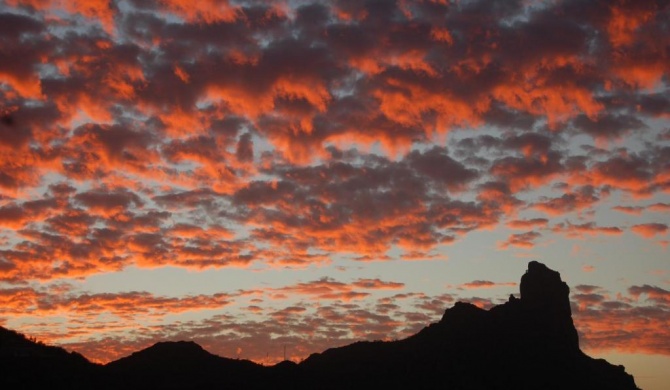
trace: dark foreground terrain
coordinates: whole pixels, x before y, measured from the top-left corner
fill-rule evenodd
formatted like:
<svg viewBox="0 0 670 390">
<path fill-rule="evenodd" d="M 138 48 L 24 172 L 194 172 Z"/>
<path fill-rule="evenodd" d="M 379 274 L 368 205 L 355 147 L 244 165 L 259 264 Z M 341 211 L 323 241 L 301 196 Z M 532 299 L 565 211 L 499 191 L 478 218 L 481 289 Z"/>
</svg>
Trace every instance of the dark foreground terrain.
<svg viewBox="0 0 670 390">
<path fill-rule="evenodd" d="M 569 289 L 558 273 L 537 262 L 530 262 L 520 284 L 521 299 L 510 297 L 509 301 L 487 311 L 470 304 L 460 302 L 446 310 L 441 320 L 404 340 L 389 342 L 360 342 L 312 355 L 301 363 L 283 362 L 271 367 L 265 367 L 249 361 L 223 358 L 209 353 L 193 342 L 163 342 L 103 366 L 91 363 L 79 354 L 33 342 L 15 332 L 0 327 L 0 388 L 41 388 L 172 389 L 364 389 L 376 388 L 397 389 L 567 389 L 637 389 L 632 376 L 627 374 L 622 366 L 614 366 L 601 359 L 592 359 L 580 350 L 577 333 L 572 321 L 568 295 Z"/>
</svg>

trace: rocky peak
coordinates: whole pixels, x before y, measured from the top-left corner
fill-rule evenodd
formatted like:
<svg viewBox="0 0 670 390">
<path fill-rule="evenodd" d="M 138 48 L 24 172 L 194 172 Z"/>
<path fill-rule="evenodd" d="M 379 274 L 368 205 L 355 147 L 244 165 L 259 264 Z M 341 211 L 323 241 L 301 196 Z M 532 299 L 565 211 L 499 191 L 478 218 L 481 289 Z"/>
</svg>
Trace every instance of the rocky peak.
<svg viewBox="0 0 670 390">
<path fill-rule="evenodd" d="M 0 388 L 68 388 L 135 389 L 158 388 L 233 388 L 256 389 L 278 388 L 305 389 L 433 388 L 481 390 L 485 389 L 618 390 L 636 390 L 635 381 L 620 367 L 613 366 L 601 359 L 592 359 L 580 351 L 576 331 L 572 322 L 568 298 L 569 289 L 558 273 L 533 260 L 521 280 L 521 300 L 511 297 L 508 302 L 485 310 L 468 303 L 459 302 L 446 311 L 442 320 L 403 340 L 394 341 L 360 342 L 314 354 L 299 364 L 284 362 L 272 367 L 265 367 L 248 361 L 228 359 L 212 355 L 193 342 L 163 342 L 104 366 L 95 366 L 83 359 L 82 363 L 72 364 L 64 349 L 57 360 L 29 356 L 19 359 L 14 355 L 0 354 L 0 365 L 9 375 L 0 375 Z M 13 340 L 21 345 L 33 342 L 0 328 L 0 353 Z"/>
<path fill-rule="evenodd" d="M 520 289 L 521 299 L 524 305 L 529 309 L 548 308 L 564 311 L 565 314 L 571 315 L 569 300 L 569 288 L 567 284 L 561 280 L 560 273 L 550 269 L 545 265 L 536 261 L 530 261 L 526 272 L 521 278 Z"/>
<path fill-rule="evenodd" d="M 525 320 L 533 324 L 532 332 L 540 335 L 558 348 L 575 352 L 579 350 L 578 335 L 572 320 L 569 296 L 569 287 L 561 278 L 560 273 L 549 268 L 545 265 L 536 261 L 531 261 L 525 274 L 521 277 L 520 290 L 521 297 L 520 301 Z"/>
</svg>

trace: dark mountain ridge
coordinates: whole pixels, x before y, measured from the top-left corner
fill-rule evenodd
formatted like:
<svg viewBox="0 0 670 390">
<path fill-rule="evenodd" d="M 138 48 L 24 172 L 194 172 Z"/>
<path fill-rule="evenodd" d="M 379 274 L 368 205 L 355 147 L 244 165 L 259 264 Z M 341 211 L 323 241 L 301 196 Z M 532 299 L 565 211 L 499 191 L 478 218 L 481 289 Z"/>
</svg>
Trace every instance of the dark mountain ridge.
<svg viewBox="0 0 670 390">
<path fill-rule="evenodd" d="M 62 383 L 71 388 L 158 388 L 169 389 L 210 388 L 351 389 L 375 388 L 454 389 L 605 389 L 637 390 L 633 377 L 626 373 L 622 366 L 614 366 L 601 359 L 590 358 L 580 350 L 569 303 L 569 289 L 558 273 L 537 262 L 530 262 L 520 284 L 521 299 L 510 296 L 509 301 L 487 311 L 468 303 L 459 302 L 447 310 L 440 321 L 403 340 L 386 342 L 360 342 L 312 355 L 300 364 L 283 362 L 271 367 L 265 367 L 249 361 L 223 358 L 209 353 L 193 342 L 163 342 L 103 366 L 90 363 L 81 356 L 55 347 L 27 345 L 48 352 L 19 356 L 16 352 L 28 349 L 7 342 L 6 333 L 17 334 L 0 328 L 0 365 L 5 373 L 0 379 L 0 384 L 21 384 Z"/>
</svg>

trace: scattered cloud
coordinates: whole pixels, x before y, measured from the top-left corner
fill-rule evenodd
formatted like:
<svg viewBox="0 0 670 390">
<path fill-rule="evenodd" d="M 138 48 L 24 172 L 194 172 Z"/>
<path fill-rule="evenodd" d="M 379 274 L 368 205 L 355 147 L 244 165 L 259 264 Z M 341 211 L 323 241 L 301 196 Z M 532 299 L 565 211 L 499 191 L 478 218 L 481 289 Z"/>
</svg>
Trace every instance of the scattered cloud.
<svg viewBox="0 0 670 390">
<path fill-rule="evenodd" d="M 514 287 L 518 284 L 514 282 L 508 282 L 498 283 L 486 280 L 476 280 L 471 282 L 465 283 L 460 285 L 460 288 L 467 289 L 465 290 L 472 289 L 483 289 L 503 287 Z"/>
<path fill-rule="evenodd" d="M 229 268 L 259 271 L 315 270 L 349 259 L 361 267 L 419 260 L 415 265 L 461 257 L 448 251 L 492 232 L 504 232 L 487 249 L 533 249 L 539 244 L 589 238 L 625 240 L 627 230 L 667 247 L 667 223 L 652 219 L 670 211 L 670 133 L 668 129 L 668 9 L 654 2 L 509 2 L 493 5 L 483 1 L 291 2 L 279 5 L 255 1 L 106 1 L 7 0 L 0 4 L 0 243 L 0 323 L 10 323 L 28 314 L 65 315 L 73 323 L 20 326 L 104 361 L 149 344 L 155 338 L 193 337 L 219 353 L 262 359 L 276 342 L 295 344 L 294 357 L 357 339 L 401 337 L 417 330 L 455 298 L 448 294 L 436 298 L 405 291 L 412 277 L 389 281 L 384 278 L 335 279 L 331 276 L 262 290 L 263 299 L 286 302 L 274 307 L 234 294 L 197 294 L 174 297 L 143 291 L 95 293 L 43 289 L 97 275 L 139 268 L 177 267 L 192 272 Z M 668 353 L 665 330 L 642 331 L 647 320 L 667 326 L 667 300 L 661 291 L 640 282 L 620 301 L 599 290 L 581 289 L 575 299 L 583 339 L 592 349 L 615 343 L 625 348 Z M 224 312 L 178 323 L 167 320 L 168 315 L 186 316 L 211 310 Z M 475 280 L 461 290 L 512 285 Z M 127 320 L 151 317 L 135 333 Z M 484 308 L 494 302 L 487 296 L 468 299 Z M 378 302 L 394 291 L 408 296 Z M 96 313 L 106 313 L 115 319 L 99 320 Z"/>
<path fill-rule="evenodd" d="M 666 224 L 658 223 L 646 223 L 644 224 L 638 224 L 631 227 L 632 231 L 642 236 L 647 238 L 651 238 L 657 235 L 664 235 L 668 231 L 668 227 Z"/>
</svg>

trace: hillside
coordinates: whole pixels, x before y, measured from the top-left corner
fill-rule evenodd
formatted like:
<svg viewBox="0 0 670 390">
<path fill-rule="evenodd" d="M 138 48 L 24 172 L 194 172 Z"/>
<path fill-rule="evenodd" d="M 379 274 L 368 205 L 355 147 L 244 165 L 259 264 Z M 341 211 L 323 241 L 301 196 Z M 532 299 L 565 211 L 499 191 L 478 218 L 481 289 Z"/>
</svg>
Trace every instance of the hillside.
<svg viewBox="0 0 670 390">
<path fill-rule="evenodd" d="M 170 389 L 201 388 L 360 389 L 376 388 L 419 389 L 574 389 L 637 390 L 633 377 L 621 366 L 614 366 L 601 359 L 592 359 L 580 350 L 577 332 L 572 321 L 568 287 L 558 273 L 537 262 L 530 262 L 520 284 L 520 298 L 510 297 L 508 301 L 487 311 L 467 303 L 459 302 L 445 311 L 442 319 L 404 340 L 384 342 L 360 342 L 314 354 L 300 364 L 284 362 L 272 367 L 265 367 L 249 361 L 224 358 L 209 353 L 193 342 L 162 342 L 103 366 L 92 364 L 80 355 L 36 343 L 15 332 L 0 328 L 0 363 L 3 367 L 0 385 L 23 386 L 61 384 L 71 388 L 155 388 Z"/>
</svg>

